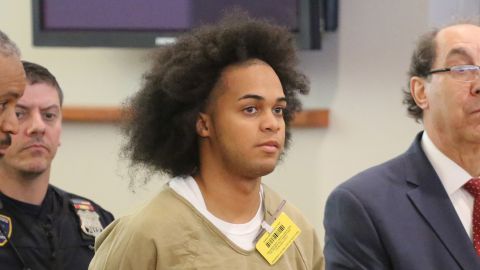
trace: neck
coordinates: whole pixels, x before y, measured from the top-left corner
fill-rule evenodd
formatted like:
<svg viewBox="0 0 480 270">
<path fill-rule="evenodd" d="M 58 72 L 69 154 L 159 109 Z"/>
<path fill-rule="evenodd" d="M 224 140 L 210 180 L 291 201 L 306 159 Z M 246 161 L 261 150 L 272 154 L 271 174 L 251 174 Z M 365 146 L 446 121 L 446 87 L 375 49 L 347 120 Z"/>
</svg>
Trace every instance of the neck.
<svg viewBox="0 0 480 270">
<path fill-rule="evenodd" d="M 5 195 L 16 200 L 27 203 L 36 205 L 40 205 L 45 197 L 48 188 L 49 180 L 49 169 L 41 174 L 32 174 L 21 172 L 17 170 L 9 170 L 2 168 L 0 170 L 0 191 Z"/>
<path fill-rule="evenodd" d="M 464 140 L 459 140 L 451 139 L 451 136 L 443 136 L 434 132 L 432 134 L 428 132 L 428 135 L 436 147 L 445 155 L 456 163 L 471 175 L 471 176 L 476 177 L 480 176 L 480 144 L 476 143 L 469 143 Z"/>
<path fill-rule="evenodd" d="M 201 172 L 193 177 L 199 186 L 205 201 L 207 210 L 217 217 L 227 222 L 240 224 L 250 221 L 256 214 L 260 205 L 260 197 L 259 195 L 261 179 L 247 179 L 233 175 Z"/>
</svg>

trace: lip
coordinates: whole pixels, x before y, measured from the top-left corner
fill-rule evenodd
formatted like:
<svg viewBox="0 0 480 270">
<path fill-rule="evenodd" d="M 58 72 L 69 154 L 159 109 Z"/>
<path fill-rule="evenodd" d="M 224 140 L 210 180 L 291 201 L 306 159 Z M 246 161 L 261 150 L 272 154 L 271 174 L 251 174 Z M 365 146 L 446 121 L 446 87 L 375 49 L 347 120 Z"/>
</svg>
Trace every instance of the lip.
<svg viewBox="0 0 480 270">
<path fill-rule="evenodd" d="M 0 156 L 4 156 L 7 149 L 10 145 L 2 144 L 0 144 Z"/>
<path fill-rule="evenodd" d="M 268 153 L 273 153 L 277 152 L 280 148 L 280 143 L 279 145 L 278 141 L 273 140 L 269 140 L 269 141 L 264 142 L 258 145 L 262 150 Z"/>
<path fill-rule="evenodd" d="M 472 111 L 471 114 L 476 114 L 480 113 L 480 108 L 477 109 Z"/>
<path fill-rule="evenodd" d="M 45 145 L 37 143 L 33 143 L 35 144 L 30 144 L 24 147 L 25 150 L 32 149 L 34 150 L 38 149 L 42 149 L 48 151 L 49 151 L 47 147 Z"/>
</svg>

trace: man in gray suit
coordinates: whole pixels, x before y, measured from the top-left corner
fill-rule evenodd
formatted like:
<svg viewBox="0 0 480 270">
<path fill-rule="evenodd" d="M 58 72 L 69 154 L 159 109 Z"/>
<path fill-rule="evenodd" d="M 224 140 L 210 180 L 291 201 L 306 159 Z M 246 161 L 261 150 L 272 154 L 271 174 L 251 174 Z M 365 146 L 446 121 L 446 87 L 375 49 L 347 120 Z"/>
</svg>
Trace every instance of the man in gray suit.
<svg viewBox="0 0 480 270">
<path fill-rule="evenodd" d="M 328 198 L 324 221 L 326 237 L 324 250 L 327 270 L 348 269 L 364 269 L 369 270 L 392 269 L 399 270 L 480 269 L 480 198 L 474 199 L 480 188 L 480 156 L 480 40 L 480 27 L 472 24 L 458 24 L 428 33 L 421 38 L 413 55 L 410 70 L 409 90 L 406 94 L 404 102 L 410 115 L 424 124 L 424 131 L 418 134 L 410 148 L 403 154 L 391 160 L 362 172 L 336 188 Z"/>
</svg>

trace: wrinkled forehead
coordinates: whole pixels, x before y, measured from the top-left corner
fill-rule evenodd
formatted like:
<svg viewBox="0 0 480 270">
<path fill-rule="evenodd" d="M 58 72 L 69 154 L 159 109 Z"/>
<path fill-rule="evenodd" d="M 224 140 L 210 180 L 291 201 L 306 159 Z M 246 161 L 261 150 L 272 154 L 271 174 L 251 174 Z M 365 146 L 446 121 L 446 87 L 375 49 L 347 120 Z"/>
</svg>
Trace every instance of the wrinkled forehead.
<svg viewBox="0 0 480 270">
<path fill-rule="evenodd" d="M 436 41 L 436 64 L 440 65 L 445 64 L 449 64 L 450 62 L 454 62 L 454 64 L 473 64 L 480 65 L 480 27 L 472 25 L 458 25 L 443 29 L 437 34 Z"/>
</svg>

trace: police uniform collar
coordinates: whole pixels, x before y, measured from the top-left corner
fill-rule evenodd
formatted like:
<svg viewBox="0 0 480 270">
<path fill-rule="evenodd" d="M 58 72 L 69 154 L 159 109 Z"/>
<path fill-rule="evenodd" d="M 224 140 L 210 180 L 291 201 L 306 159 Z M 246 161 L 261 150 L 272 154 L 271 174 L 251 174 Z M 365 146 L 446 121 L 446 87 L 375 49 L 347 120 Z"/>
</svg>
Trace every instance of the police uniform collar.
<svg viewBox="0 0 480 270">
<path fill-rule="evenodd" d="M 31 204 L 17 200 L 6 195 L 2 193 L 0 193 L 0 199 L 2 200 L 2 204 L 5 206 L 9 206 L 14 208 L 17 209 L 23 213 L 31 215 L 36 215 L 40 213 L 42 205 L 37 205 Z"/>
</svg>

